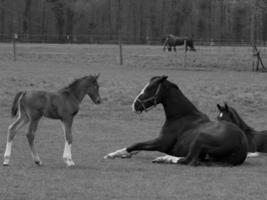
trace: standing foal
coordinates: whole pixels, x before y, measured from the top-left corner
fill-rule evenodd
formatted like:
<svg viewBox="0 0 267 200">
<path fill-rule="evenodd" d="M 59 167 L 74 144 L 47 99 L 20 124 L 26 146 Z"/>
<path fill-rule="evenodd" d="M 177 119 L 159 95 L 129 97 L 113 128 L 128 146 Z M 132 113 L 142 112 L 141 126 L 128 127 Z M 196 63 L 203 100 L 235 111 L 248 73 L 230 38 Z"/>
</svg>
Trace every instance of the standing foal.
<svg viewBox="0 0 267 200">
<path fill-rule="evenodd" d="M 97 80 L 99 75 L 94 76 L 90 75 L 73 81 L 70 85 L 55 92 L 39 91 L 22 91 L 17 93 L 14 99 L 11 111 L 13 117 L 18 114 L 17 119 L 8 127 L 7 142 L 4 157 L 3 165 L 8 167 L 10 160 L 13 140 L 18 129 L 29 123 L 27 137 L 31 150 L 32 158 L 37 165 L 41 165 L 42 163 L 36 150 L 34 144 L 35 133 L 37 129 L 39 120 L 44 116 L 48 118 L 61 120 L 63 127 L 65 138 L 65 144 L 63 156 L 63 159 L 67 166 L 74 166 L 75 164 L 72 159 L 71 151 L 72 139 L 72 134 L 71 130 L 74 116 L 78 113 L 80 104 L 85 96 L 85 95 L 89 95 L 92 100 L 95 104 L 101 104 L 101 99 L 99 93 L 99 86 Z"/>
</svg>

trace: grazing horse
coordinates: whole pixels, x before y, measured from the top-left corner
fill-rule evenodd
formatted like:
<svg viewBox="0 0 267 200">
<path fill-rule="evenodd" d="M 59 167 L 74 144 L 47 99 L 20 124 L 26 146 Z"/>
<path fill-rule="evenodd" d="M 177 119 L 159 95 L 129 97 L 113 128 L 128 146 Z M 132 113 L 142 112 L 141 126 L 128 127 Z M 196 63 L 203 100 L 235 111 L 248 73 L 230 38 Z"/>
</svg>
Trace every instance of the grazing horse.
<svg viewBox="0 0 267 200">
<path fill-rule="evenodd" d="M 248 125 L 244 121 L 233 107 L 229 106 L 225 103 L 225 106 L 220 106 L 218 103 L 217 105 L 219 112 L 218 116 L 217 117 L 218 120 L 225 120 L 231 122 L 235 124 L 244 131 L 245 134 L 247 135 L 249 147 L 248 150 L 248 156 L 250 157 L 254 157 L 259 155 L 259 153 L 267 153 L 267 130 L 259 131 L 258 131 L 254 129 Z"/>
<path fill-rule="evenodd" d="M 211 163 L 216 163 L 230 165 L 240 165 L 245 161 L 248 147 L 247 139 L 242 130 L 232 123 L 225 121 L 218 121 L 214 122 L 209 119 L 208 116 L 199 111 L 183 94 L 177 85 L 167 80 L 167 76 L 162 76 L 160 77 L 153 77 L 146 85 L 135 99 L 132 105 L 133 112 L 142 113 L 143 111 L 147 111 L 160 103 L 163 105 L 165 113 L 166 120 L 160 132 L 159 137 L 149 141 L 134 144 L 126 148 L 121 149 L 107 155 L 103 158 L 114 158 L 118 157 L 123 158 L 130 157 L 137 152 L 142 150 L 149 151 L 158 151 L 170 155 L 158 158 L 154 162 L 169 162 L 190 165 L 198 165 L 201 160 Z M 182 158 L 175 158 L 177 157 L 184 157 Z"/>
<path fill-rule="evenodd" d="M 172 51 L 172 47 L 174 52 L 175 50 L 176 52 L 176 44 L 177 46 L 184 45 L 185 40 L 186 42 L 185 50 L 187 51 L 189 46 L 190 51 L 196 51 L 195 47 L 194 49 L 194 44 L 192 38 L 184 37 L 178 37 L 171 34 L 167 36 L 163 44 L 163 48 L 164 52 L 167 46 L 168 50 L 168 51 Z"/>
<path fill-rule="evenodd" d="M 90 75 L 81 78 L 74 81 L 68 86 L 55 92 L 39 91 L 22 91 L 17 93 L 14 99 L 11 111 L 13 118 L 18 113 L 17 119 L 8 127 L 7 142 L 4 157 L 3 165 L 8 166 L 10 161 L 11 151 L 13 140 L 16 134 L 17 130 L 28 123 L 29 125 L 27 133 L 27 137 L 33 160 L 37 165 L 41 165 L 41 161 L 35 148 L 34 141 L 35 134 L 39 121 L 43 116 L 48 118 L 61 120 L 65 138 L 65 144 L 63 156 L 63 159 L 67 166 L 74 166 L 75 164 L 72 159 L 71 151 L 72 139 L 72 134 L 71 130 L 74 116 L 78 113 L 80 104 L 85 96 L 85 95 L 89 95 L 92 100 L 95 104 L 101 104 L 101 99 L 99 95 L 99 86 L 97 80 L 99 75 L 94 76 Z"/>
</svg>

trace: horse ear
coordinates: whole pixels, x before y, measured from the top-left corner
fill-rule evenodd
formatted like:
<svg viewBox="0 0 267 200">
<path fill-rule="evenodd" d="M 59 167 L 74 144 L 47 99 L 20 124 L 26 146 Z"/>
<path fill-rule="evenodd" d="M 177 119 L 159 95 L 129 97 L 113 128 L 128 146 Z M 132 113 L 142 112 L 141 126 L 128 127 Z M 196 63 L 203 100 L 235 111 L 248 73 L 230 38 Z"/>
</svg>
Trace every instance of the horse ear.
<svg viewBox="0 0 267 200">
<path fill-rule="evenodd" d="M 169 76 L 163 75 L 160 80 L 161 82 L 165 81 L 168 77 Z"/>
<path fill-rule="evenodd" d="M 221 106 L 218 104 L 217 103 L 217 107 L 219 111 L 222 111 L 223 110 Z"/>
<path fill-rule="evenodd" d="M 99 72 L 98 75 L 97 73 L 95 77 L 96 77 L 97 80 L 99 78 L 100 74 Z"/>
</svg>

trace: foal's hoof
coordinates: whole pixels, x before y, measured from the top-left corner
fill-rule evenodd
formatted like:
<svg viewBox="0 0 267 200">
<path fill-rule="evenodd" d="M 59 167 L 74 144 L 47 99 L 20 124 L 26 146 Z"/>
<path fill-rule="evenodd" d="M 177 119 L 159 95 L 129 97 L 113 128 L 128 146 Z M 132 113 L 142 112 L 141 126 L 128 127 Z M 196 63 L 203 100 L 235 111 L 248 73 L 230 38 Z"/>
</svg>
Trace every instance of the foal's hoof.
<svg viewBox="0 0 267 200">
<path fill-rule="evenodd" d="M 76 166 L 75 165 L 75 163 L 73 161 L 67 164 L 67 166 L 68 168 Z"/>
<path fill-rule="evenodd" d="M 10 158 L 4 158 L 3 166 L 9 166 Z"/>
<path fill-rule="evenodd" d="M 75 164 L 72 159 L 66 159 L 68 158 L 64 159 L 65 163 L 66 163 L 67 167 L 71 167 L 75 166 Z"/>
<path fill-rule="evenodd" d="M 39 160 L 40 161 L 34 161 L 36 165 L 41 166 L 42 164 L 43 163 Z"/>
</svg>

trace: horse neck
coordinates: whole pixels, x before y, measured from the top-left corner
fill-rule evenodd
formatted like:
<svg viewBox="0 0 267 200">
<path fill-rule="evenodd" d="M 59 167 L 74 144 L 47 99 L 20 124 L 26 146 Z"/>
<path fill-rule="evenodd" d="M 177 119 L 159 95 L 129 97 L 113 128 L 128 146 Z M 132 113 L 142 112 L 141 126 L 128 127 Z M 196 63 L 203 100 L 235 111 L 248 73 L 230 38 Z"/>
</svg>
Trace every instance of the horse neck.
<svg viewBox="0 0 267 200">
<path fill-rule="evenodd" d="M 76 85 L 67 89 L 67 92 L 73 96 L 79 105 L 81 103 L 86 94 L 86 92 L 84 88 L 79 85 Z"/>
<path fill-rule="evenodd" d="M 245 133 L 252 132 L 253 130 L 253 128 L 252 128 L 246 123 L 245 122 L 236 111 L 231 112 L 234 114 L 234 123 L 238 125 L 240 129 L 242 129 Z"/>
<path fill-rule="evenodd" d="M 177 119 L 182 117 L 186 115 L 196 115 L 202 114 L 198 110 L 182 93 L 179 89 L 172 87 L 165 92 L 168 94 L 161 102 L 164 108 L 166 119 L 173 119 L 173 118 Z"/>
</svg>

